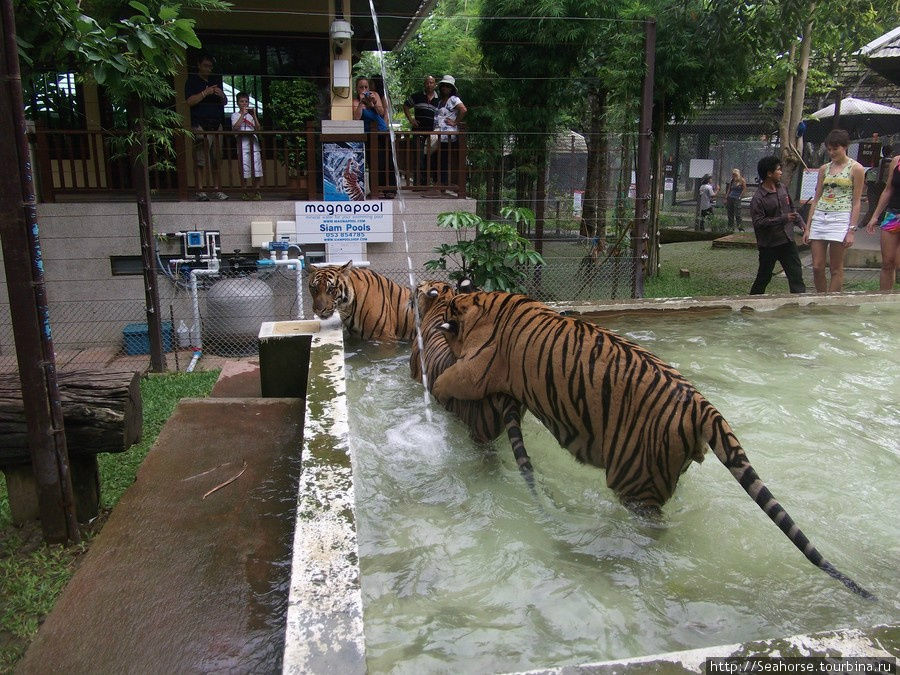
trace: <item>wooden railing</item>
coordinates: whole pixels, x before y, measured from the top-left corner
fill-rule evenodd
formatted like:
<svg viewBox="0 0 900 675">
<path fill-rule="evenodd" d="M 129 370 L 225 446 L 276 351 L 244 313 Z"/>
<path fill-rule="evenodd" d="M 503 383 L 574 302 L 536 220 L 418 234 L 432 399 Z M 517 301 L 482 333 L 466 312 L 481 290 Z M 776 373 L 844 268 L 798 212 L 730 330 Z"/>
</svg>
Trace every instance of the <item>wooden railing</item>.
<svg viewBox="0 0 900 675">
<path fill-rule="evenodd" d="M 31 136 L 41 201 L 81 199 L 126 199 L 133 195 L 130 163 L 125 145 L 125 132 L 38 129 Z M 305 132 L 263 131 L 255 133 L 260 145 L 263 171 L 259 191 L 265 199 L 315 200 L 322 197 L 321 158 L 322 133 L 311 124 Z M 463 132 L 442 133 L 444 141 L 427 153 L 429 132 L 395 132 L 397 160 L 402 188 L 417 191 L 439 191 L 462 198 L 466 197 L 466 138 Z M 158 199 L 192 200 L 197 190 L 193 157 L 196 141 L 179 134 L 174 143 L 174 156 L 162 157 L 151 149 L 149 158 L 151 190 Z M 388 132 L 373 132 L 368 134 L 323 136 L 325 141 L 361 141 L 365 143 L 369 198 L 379 198 L 397 191 Z M 240 135 L 231 131 L 206 132 L 218 161 L 219 176 L 205 174 L 203 181 L 207 192 L 218 182 L 219 188 L 235 198 L 243 191 L 255 192 L 252 177 L 246 186 L 242 180 Z"/>
</svg>

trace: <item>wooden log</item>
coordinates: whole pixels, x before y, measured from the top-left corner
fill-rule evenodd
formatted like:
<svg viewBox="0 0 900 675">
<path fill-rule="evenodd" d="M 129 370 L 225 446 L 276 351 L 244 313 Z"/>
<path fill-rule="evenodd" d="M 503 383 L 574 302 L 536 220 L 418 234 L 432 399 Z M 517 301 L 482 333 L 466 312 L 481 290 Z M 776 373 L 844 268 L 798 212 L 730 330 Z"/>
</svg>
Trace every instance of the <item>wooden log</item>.
<svg viewBox="0 0 900 675">
<path fill-rule="evenodd" d="M 140 391 L 140 373 L 133 371 L 122 372 L 92 371 L 67 371 L 57 373 L 69 456 L 92 455 L 102 452 L 121 452 L 140 440 L 142 427 L 142 405 Z M 0 378 L 0 466 L 30 462 L 26 437 L 26 428 L 18 374 L 2 374 Z"/>
</svg>

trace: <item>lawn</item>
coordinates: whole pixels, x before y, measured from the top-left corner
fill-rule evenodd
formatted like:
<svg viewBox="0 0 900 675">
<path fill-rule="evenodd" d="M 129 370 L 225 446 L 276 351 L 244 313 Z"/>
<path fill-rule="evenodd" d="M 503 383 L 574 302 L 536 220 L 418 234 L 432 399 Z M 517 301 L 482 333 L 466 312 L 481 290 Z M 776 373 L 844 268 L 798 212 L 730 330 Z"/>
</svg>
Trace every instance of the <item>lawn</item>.
<svg viewBox="0 0 900 675">
<path fill-rule="evenodd" d="M 218 370 L 194 373 L 178 373 L 146 377 L 142 381 L 143 425 L 142 440 L 123 453 L 98 455 L 101 477 L 101 514 L 95 522 L 83 528 L 83 543 L 68 548 L 43 545 L 39 524 L 14 527 L 11 521 L 5 481 L 0 480 L 0 673 L 11 672 L 17 661 L 21 658 L 38 627 L 75 570 L 92 537 L 98 532 L 106 516 L 134 480 L 138 468 L 180 399 L 186 397 L 203 397 L 208 395 L 218 376 Z"/>
</svg>

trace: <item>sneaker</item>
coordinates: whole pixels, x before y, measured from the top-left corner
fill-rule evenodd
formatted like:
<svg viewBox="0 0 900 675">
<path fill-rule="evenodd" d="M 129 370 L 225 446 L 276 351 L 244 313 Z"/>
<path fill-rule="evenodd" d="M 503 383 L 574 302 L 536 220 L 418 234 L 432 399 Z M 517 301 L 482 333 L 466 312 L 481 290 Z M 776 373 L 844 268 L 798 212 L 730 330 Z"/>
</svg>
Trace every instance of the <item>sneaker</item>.
<svg viewBox="0 0 900 675">
<path fill-rule="evenodd" d="M 247 201 L 251 199 L 251 195 L 247 192 L 243 192 L 241 195 L 241 199 L 245 201 Z"/>
<path fill-rule="evenodd" d="M 206 202 L 210 201 L 210 199 L 208 195 L 204 192 L 198 192 L 195 198 L 199 201 Z"/>
<path fill-rule="evenodd" d="M 261 199 L 261 195 L 259 191 L 257 191 L 252 195 L 251 199 L 254 201 L 260 201 Z"/>
<path fill-rule="evenodd" d="M 222 201 L 223 200 L 227 200 L 228 196 L 222 192 L 218 191 L 212 195 L 214 199 Z"/>
</svg>

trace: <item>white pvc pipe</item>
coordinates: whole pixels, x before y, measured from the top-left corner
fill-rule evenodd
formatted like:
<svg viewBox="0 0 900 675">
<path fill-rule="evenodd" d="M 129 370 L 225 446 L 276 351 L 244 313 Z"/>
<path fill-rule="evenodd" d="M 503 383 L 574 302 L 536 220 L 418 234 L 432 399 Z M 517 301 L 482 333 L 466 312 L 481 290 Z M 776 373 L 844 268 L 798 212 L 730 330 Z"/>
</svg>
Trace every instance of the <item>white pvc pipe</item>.
<svg viewBox="0 0 900 675">
<path fill-rule="evenodd" d="M 193 372 L 193 371 L 203 352 L 198 349 L 194 351 L 194 352 L 191 360 L 185 372 Z"/>
<path fill-rule="evenodd" d="M 296 271 L 296 289 L 297 311 L 297 319 L 302 319 L 304 311 L 303 306 L 303 289 L 302 274 L 303 258 L 281 259 L 271 261 L 277 266 L 289 266 L 293 265 Z"/>
<path fill-rule="evenodd" d="M 199 350 L 202 350 L 202 332 L 200 320 L 200 315 L 197 280 L 197 276 L 212 276 L 220 274 L 218 270 L 201 269 L 200 268 L 191 269 L 190 276 L 190 284 L 192 301 L 193 319 L 193 324 L 192 329 L 196 328 L 196 338 L 197 344 L 191 345 L 196 349 L 195 358 L 199 360 Z"/>
</svg>

